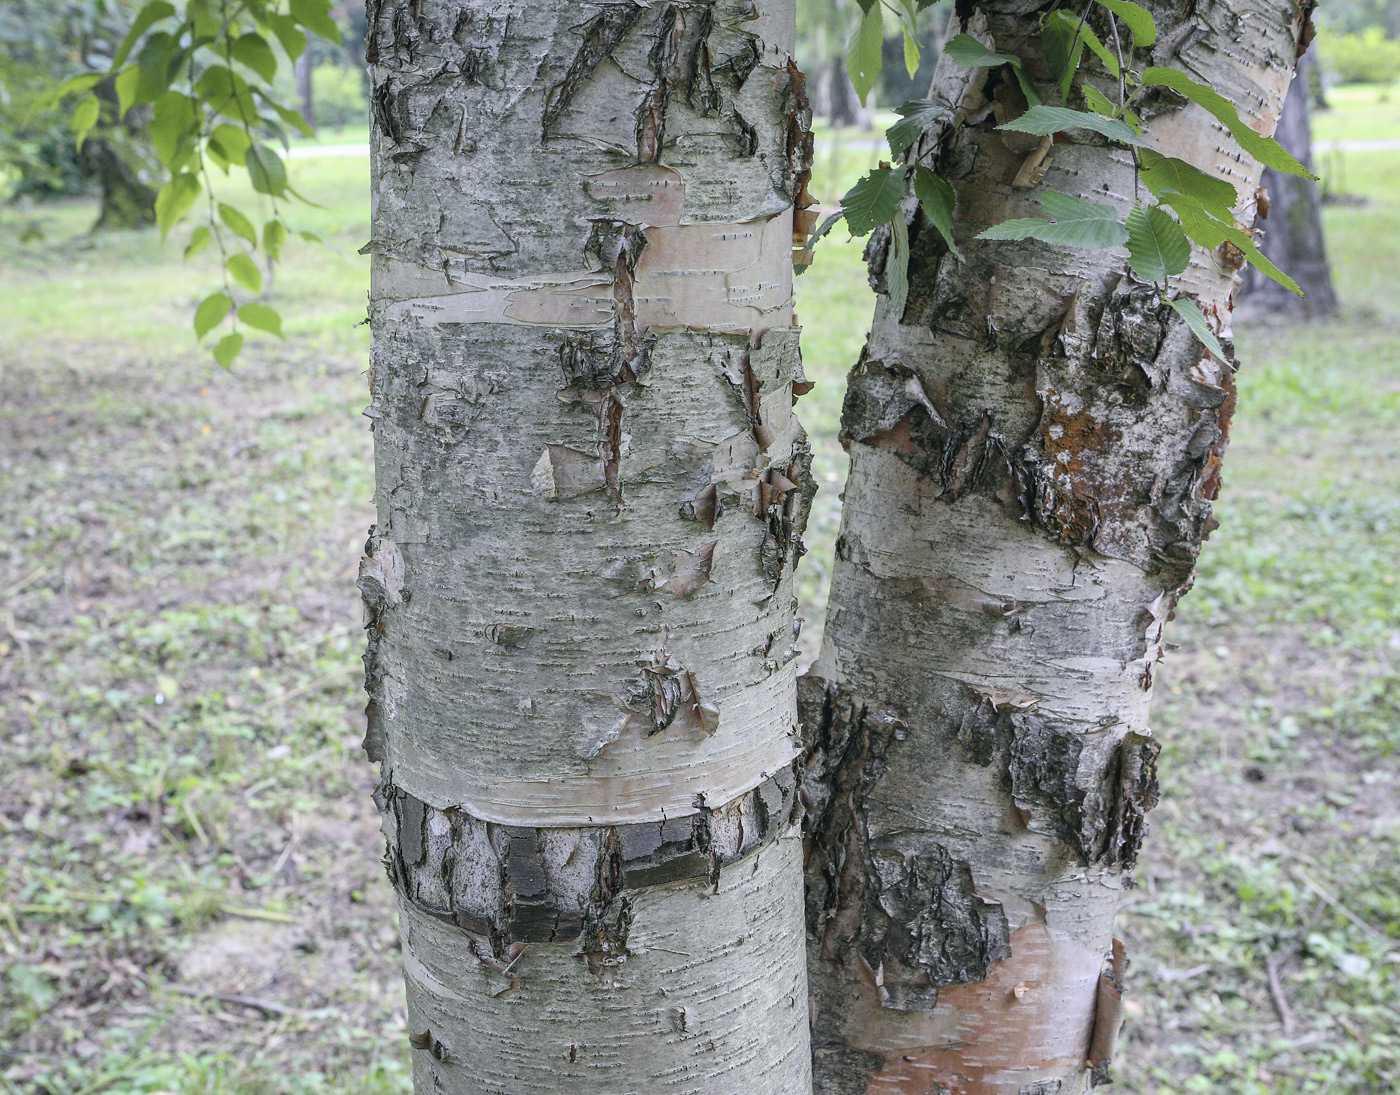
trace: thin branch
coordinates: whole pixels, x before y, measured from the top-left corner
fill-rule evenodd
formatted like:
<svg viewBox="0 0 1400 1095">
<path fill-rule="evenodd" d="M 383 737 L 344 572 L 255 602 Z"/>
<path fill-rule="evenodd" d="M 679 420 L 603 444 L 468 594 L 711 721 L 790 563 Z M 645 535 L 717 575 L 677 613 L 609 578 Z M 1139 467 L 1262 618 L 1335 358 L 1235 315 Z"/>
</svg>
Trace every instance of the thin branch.
<svg viewBox="0 0 1400 1095">
<path fill-rule="evenodd" d="M 1284 1035 L 1291 1039 L 1295 1032 L 1296 1026 L 1293 1014 L 1289 1006 L 1280 976 L 1280 970 L 1300 949 L 1296 943 L 1285 951 L 1279 954 L 1267 956 L 1265 961 L 1270 997 L 1282 1024 Z"/>
</svg>

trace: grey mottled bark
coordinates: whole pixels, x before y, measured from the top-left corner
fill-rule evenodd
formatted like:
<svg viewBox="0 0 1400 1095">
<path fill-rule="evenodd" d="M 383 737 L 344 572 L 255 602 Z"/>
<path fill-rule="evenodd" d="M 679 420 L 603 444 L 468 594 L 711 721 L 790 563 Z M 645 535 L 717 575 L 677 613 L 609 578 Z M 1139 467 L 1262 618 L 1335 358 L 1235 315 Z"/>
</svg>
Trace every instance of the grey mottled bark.
<svg viewBox="0 0 1400 1095">
<path fill-rule="evenodd" d="M 372 374 L 379 513 L 360 573 L 368 616 L 369 755 L 379 762 L 388 870 L 400 895 L 415 1079 L 421 1093 L 616 1092 L 791 1095 L 810 1084 L 798 848 L 795 844 L 794 566 L 810 493 L 807 446 L 791 405 L 803 390 L 789 267 L 795 210 L 804 208 L 810 144 L 803 80 L 792 64 L 793 0 L 590 0 L 382 0 L 367 7 L 373 107 Z"/>
<path fill-rule="evenodd" d="M 1336 313 L 1338 304 L 1330 273 L 1321 218 L 1321 191 L 1316 181 L 1265 169 L 1261 182 L 1266 198 L 1267 217 L 1262 219 L 1261 251 L 1298 283 L 1305 293 L 1302 299 L 1252 268 L 1246 271 L 1243 288 L 1247 290 L 1247 309 L 1315 319 Z M 1309 70 L 1313 66 L 1307 54 L 1299 59 L 1298 75 L 1286 98 L 1275 137 L 1305 166 L 1312 168 L 1310 113 Z"/>
<path fill-rule="evenodd" d="M 1234 395 L 1232 369 L 1211 358 L 1152 287 L 1132 283 L 1123 251 L 1077 251 L 1040 243 L 977 242 L 976 233 L 1007 218 L 1032 215 L 1042 186 L 1129 209 L 1136 189 L 1130 156 L 1082 133 L 1041 143 L 994 128 L 1026 105 L 1008 69 L 961 71 L 942 59 L 933 92 L 953 106 L 953 117 L 919 144 L 958 191 L 959 264 L 921 214 L 912 219 L 909 302 L 897 315 L 883 291 L 888 236 L 873 240 L 869 267 L 880 296 L 872 332 L 850 379 L 842 427 L 851 462 L 822 656 L 802 686 L 809 808 L 808 896 L 817 1091 L 827 1095 L 1069 1095 L 1105 1078 L 1119 1028 L 1125 957 L 1112 936 L 1113 917 L 1155 800 L 1157 750 L 1146 723 L 1163 627 L 1189 580 L 1210 518 Z M 1226 95 L 1261 132 L 1273 130 L 1308 15 L 1289 0 L 1207 0 L 1190 8 L 1150 3 L 1161 30 L 1152 63 L 1177 66 Z M 1151 145 L 1230 179 L 1249 222 L 1259 174 L 1220 125 L 1170 93 L 1140 99 Z M 1025 59 L 1030 74 L 1047 83 L 1032 5 L 993 0 L 960 6 L 955 28 Z M 1198 252 L 1177 286 L 1195 296 L 1228 347 L 1233 256 Z M 1090 75 L 1106 94 L 1118 91 L 1103 72 Z"/>
</svg>

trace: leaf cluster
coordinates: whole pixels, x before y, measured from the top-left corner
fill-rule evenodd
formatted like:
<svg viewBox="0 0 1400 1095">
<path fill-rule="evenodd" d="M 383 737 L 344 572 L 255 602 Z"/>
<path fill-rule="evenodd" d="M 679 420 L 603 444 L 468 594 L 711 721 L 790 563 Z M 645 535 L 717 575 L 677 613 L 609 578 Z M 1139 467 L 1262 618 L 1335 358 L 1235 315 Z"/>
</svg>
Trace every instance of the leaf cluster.
<svg viewBox="0 0 1400 1095">
<path fill-rule="evenodd" d="M 224 286 L 202 300 L 194 312 L 195 337 L 202 339 L 227 319 L 232 329 L 214 345 L 214 359 L 228 368 L 243 346 L 239 323 L 281 337 L 281 317 L 260 299 L 236 305 L 234 284 L 254 295 L 263 293 L 264 279 L 259 257 L 270 267 L 280 256 L 289 232 L 278 201 L 301 197 L 290 184 L 282 150 L 289 146 L 289 128 L 311 137 L 312 130 L 298 110 L 278 100 L 273 87 L 280 66 L 292 64 L 306 49 L 309 34 L 339 44 L 339 30 L 331 14 L 331 0 L 186 0 L 180 8 L 166 0 L 149 0 L 137 12 L 105 67 L 76 74 L 47 93 L 45 106 L 79 95 L 69 121 L 80 146 L 100 117 L 101 105 L 94 89 L 109 82 L 116 95 L 118 117 L 145 106 L 150 110 L 149 135 L 166 178 L 155 199 L 156 220 L 163 239 L 205 199 L 207 210 L 191 233 L 186 258 L 214 244 L 222 256 Z M 269 201 L 272 215 L 258 228 L 247 213 L 215 197 L 213 171 L 244 171 L 254 191 Z"/>
<path fill-rule="evenodd" d="M 1156 42 L 1157 28 L 1151 12 L 1132 0 L 1094 0 L 1079 14 L 1057 8 L 1040 19 L 1040 42 L 1058 103 L 1047 102 L 1020 59 L 966 33 L 955 36 L 943 47 L 950 60 L 961 68 L 1003 68 L 1015 79 L 1027 103 L 1026 110 L 997 128 L 1050 140 L 1062 132 L 1091 134 L 1129 150 L 1134 160 L 1137 200 L 1123 219 L 1115 207 L 1051 190 L 1038 195 L 1042 216 L 1017 218 L 986 228 L 976 238 L 997 241 L 1037 241 L 1077 248 L 1126 247 L 1129 270 L 1139 280 L 1160 285 L 1163 298 L 1182 315 L 1212 354 L 1224 355 L 1195 302 L 1172 297 L 1170 282 L 1189 266 L 1192 242 L 1211 251 L 1223 245 L 1290 290 L 1302 294 L 1296 283 L 1261 254 L 1250 232 L 1238 226 L 1233 212 L 1239 197 L 1230 181 L 1180 159 L 1164 156 L 1146 146 L 1143 122 L 1134 108 L 1149 91 L 1179 96 L 1203 109 L 1231 133 L 1244 152 L 1265 166 L 1290 174 L 1313 177 L 1279 142 L 1254 132 L 1226 97 L 1173 68 L 1135 66 L 1135 57 Z M 937 155 L 937 140 L 921 146 L 921 138 L 954 120 L 950 105 L 931 99 L 903 103 L 887 135 L 892 156 L 906 161 L 902 167 L 884 164 L 864 177 L 842 198 L 841 213 L 853 235 L 863 235 L 888 224 L 892 235 L 886 278 L 891 304 L 901 311 L 907 298 L 908 225 L 904 200 L 911 195 L 956 258 L 960 256 L 953 234 L 954 190 L 928 163 Z M 851 40 L 848 65 L 862 99 L 878 75 L 884 8 L 894 13 L 912 39 L 915 0 L 861 0 L 862 18 Z M 1092 62 L 1109 81 L 1113 95 L 1085 78 L 1084 68 Z M 917 41 L 905 48 L 917 65 Z"/>
</svg>

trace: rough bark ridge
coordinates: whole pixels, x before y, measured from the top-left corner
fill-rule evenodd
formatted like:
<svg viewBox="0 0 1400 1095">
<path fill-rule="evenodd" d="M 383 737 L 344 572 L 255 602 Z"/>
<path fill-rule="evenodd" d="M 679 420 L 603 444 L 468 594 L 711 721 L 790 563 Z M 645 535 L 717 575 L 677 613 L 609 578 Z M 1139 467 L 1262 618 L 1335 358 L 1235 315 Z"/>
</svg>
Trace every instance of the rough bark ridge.
<svg viewBox="0 0 1400 1095">
<path fill-rule="evenodd" d="M 388 870 L 400 896 L 415 1077 L 420 1092 L 523 1094 L 538 1091 L 791 1095 L 809 1086 L 799 851 L 793 832 L 796 753 L 793 571 L 811 492 L 806 441 L 791 408 L 804 390 L 791 293 L 793 223 L 805 225 L 811 144 L 803 78 L 791 63 L 794 0 L 383 0 L 369 3 L 367 54 L 373 78 L 372 400 L 379 508 L 360 573 L 369 636 L 367 752 L 379 763 Z"/>
<path fill-rule="evenodd" d="M 889 234 L 874 238 L 867 256 L 879 301 L 871 335 L 850 378 L 842 428 L 851 463 L 822 657 L 799 691 L 807 757 L 809 974 L 814 994 L 815 1089 L 825 1095 L 1070 1095 L 1106 1078 L 1120 1019 L 1125 956 L 1112 940 L 1112 919 L 1156 797 L 1156 746 L 1146 723 L 1163 630 L 1208 531 L 1234 395 L 1232 369 L 1208 356 L 1154 289 L 1130 281 L 1124 251 L 1075 251 L 1040 243 L 976 242 L 976 233 L 1007 218 L 1036 214 L 1041 187 L 1130 208 L 1136 188 L 1131 157 L 1095 138 L 1063 135 L 1047 143 L 994 129 L 1026 106 L 1009 68 L 960 71 L 943 58 L 932 90 L 953 113 L 917 147 L 957 189 L 960 264 L 910 201 L 910 293 L 902 315 L 892 311 L 882 281 Z M 1257 130 L 1271 132 L 1304 35 L 1308 13 L 1283 0 L 1244 9 L 1232 0 L 1150 4 L 1160 31 L 1151 63 L 1178 67 L 1228 96 Z M 1213 170 L 1236 185 L 1251 222 L 1258 172 L 1219 125 L 1169 92 L 1139 99 L 1152 147 Z M 1029 73 L 1050 90 L 1031 3 L 961 4 L 953 27 L 1024 59 Z M 1195 295 L 1223 338 L 1228 336 L 1234 257 L 1200 251 L 1177 286 Z M 1092 69 L 1088 78 L 1115 97 L 1116 81 Z"/>
</svg>

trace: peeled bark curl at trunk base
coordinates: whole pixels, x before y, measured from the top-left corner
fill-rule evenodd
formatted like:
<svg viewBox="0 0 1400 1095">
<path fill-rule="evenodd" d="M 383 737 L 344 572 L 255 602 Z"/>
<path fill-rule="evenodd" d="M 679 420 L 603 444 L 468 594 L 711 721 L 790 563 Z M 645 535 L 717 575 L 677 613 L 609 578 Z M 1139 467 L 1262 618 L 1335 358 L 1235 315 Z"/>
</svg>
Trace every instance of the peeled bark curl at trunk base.
<svg viewBox="0 0 1400 1095">
<path fill-rule="evenodd" d="M 1158 747 L 1146 725 L 1163 631 L 1209 531 L 1235 397 L 1233 367 L 1209 355 L 1156 287 L 1133 283 L 1123 249 L 1075 250 L 1035 241 L 977 241 L 987 226 L 1037 212 L 1042 187 L 1128 210 L 1138 190 L 1130 153 L 1089 134 L 1060 134 L 1052 142 L 996 129 L 1026 106 L 1009 67 L 961 70 L 943 57 L 932 90 L 951 110 L 912 150 L 954 186 L 959 263 L 924 215 L 906 203 L 910 256 L 907 305 L 896 314 L 884 289 L 890 232 L 877 231 L 866 254 L 879 299 L 872 331 L 848 384 L 842 435 L 851 458 L 822 655 L 801 687 L 807 822 L 807 904 L 816 1092 L 828 1095 L 1068 1095 L 1109 1080 L 1128 959 L 1111 928 L 1155 802 Z M 1272 131 L 1309 14 L 1282 0 L 1245 14 L 1219 0 L 1189 12 L 1150 3 L 1160 33 L 1150 63 L 1175 67 L 1226 95 L 1259 132 Z M 1259 175 L 1221 125 L 1172 94 L 1147 93 L 1138 104 L 1151 146 L 1230 179 L 1249 224 Z M 1024 60 L 1027 72 L 1048 89 L 1037 15 L 1022 5 L 960 4 L 954 28 Z M 1172 290 L 1195 298 L 1227 349 L 1236 255 L 1198 250 Z M 1091 66 L 1087 78 L 1105 95 L 1117 95 L 1117 81 Z"/>
<path fill-rule="evenodd" d="M 794 567 L 812 491 L 808 447 L 792 404 L 805 391 L 790 284 L 795 215 L 806 207 L 811 143 L 803 77 L 792 64 L 793 0 L 686 0 L 664 3 L 545 0 L 385 0 L 369 4 L 367 54 L 373 78 L 372 400 L 379 509 L 359 575 L 367 616 L 368 755 L 379 764 L 389 875 L 399 891 L 416 1089 L 427 1095 L 548 1092 L 731 1095 L 742 1081 L 759 1095 L 792 1095 L 810 1086 L 799 856 L 792 825 L 796 758 Z"/>
</svg>

